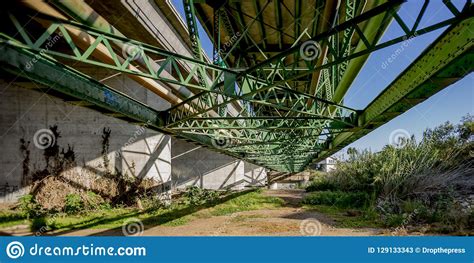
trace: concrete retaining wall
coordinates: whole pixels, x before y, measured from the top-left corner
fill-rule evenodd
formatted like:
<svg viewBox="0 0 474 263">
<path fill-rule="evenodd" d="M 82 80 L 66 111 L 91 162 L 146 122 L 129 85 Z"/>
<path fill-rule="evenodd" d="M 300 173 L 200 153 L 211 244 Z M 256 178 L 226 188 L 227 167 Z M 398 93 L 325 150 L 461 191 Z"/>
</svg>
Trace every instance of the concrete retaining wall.
<svg viewBox="0 0 474 263">
<path fill-rule="evenodd" d="M 74 157 L 74 165 L 65 170 L 73 175 L 84 188 L 90 187 L 90 179 L 108 172 L 155 179 L 163 184 L 160 190 L 165 191 L 172 187 L 181 188 L 190 185 L 194 185 L 210 189 L 222 189 L 226 188 L 241 189 L 249 185 L 264 185 L 266 181 L 266 173 L 264 169 L 227 156 L 202 148 L 195 149 L 196 145 L 164 135 L 143 126 L 134 125 L 90 109 L 68 103 L 40 91 L 21 87 L 21 83 L 9 83 L 0 79 L 0 89 L 2 93 L 0 107 L 0 148 L 2 152 L 0 159 L 1 172 L 0 181 L 0 201 L 13 201 L 26 192 L 31 183 L 33 174 L 46 168 L 45 150 L 35 145 L 35 139 L 39 139 L 38 132 L 56 127 L 60 137 L 54 139 L 60 152 L 68 153 L 69 148 Z M 167 108 L 166 103 L 134 82 L 123 76 L 116 76 L 103 82 L 157 108 Z M 108 146 L 108 166 L 106 169 L 102 153 L 104 142 L 104 129 L 111 131 Z M 103 79 L 107 72 L 90 69 L 98 79 Z M 27 83 L 30 88 L 37 84 Z"/>
<path fill-rule="evenodd" d="M 18 79 L 9 76 L 0 80 L 0 148 L 3 152 L 0 156 L 0 201 L 14 201 L 19 196 L 27 191 L 34 174 L 47 168 L 51 169 L 52 164 L 46 162 L 45 150 L 34 145 L 35 134 L 54 128 L 61 135 L 55 139 L 59 156 L 73 156 L 75 161 L 62 171 L 73 176 L 76 184 L 88 189 L 92 178 L 112 173 L 151 178 L 161 183 L 161 191 L 193 185 L 213 189 L 233 188 L 240 189 L 248 185 L 264 185 L 266 181 L 266 173 L 264 169 L 224 155 L 202 148 L 196 149 L 196 145 L 175 139 L 144 127 L 137 126 L 90 109 L 68 103 L 38 90 L 24 88 L 37 86 L 33 83 L 20 83 Z M 187 34 L 180 26 L 180 31 L 173 27 L 178 21 L 174 14 L 164 14 L 153 1 L 142 3 L 121 2 L 123 8 L 117 5 L 109 6 L 99 4 L 94 7 L 124 33 L 135 30 L 131 24 L 139 22 L 165 49 L 191 57 L 191 50 L 182 37 Z M 131 97 L 144 103 L 157 110 L 165 110 L 171 107 L 169 103 L 122 74 L 107 69 L 85 66 L 74 62 L 74 68 Z M 107 159 L 102 153 L 104 146 L 104 133 L 110 132 Z M 113 11 L 122 10 L 119 19 L 113 16 Z"/>
<path fill-rule="evenodd" d="M 172 139 L 172 181 L 175 188 L 183 188 L 187 186 L 197 186 L 210 189 L 233 189 L 235 190 L 242 189 L 247 186 L 264 186 L 266 182 L 266 171 L 265 169 L 243 161 L 221 154 L 214 152 L 202 147 L 184 141 Z"/>
<path fill-rule="evenodd" d="M 34 174 L 47 168 L 46 155 L 45 151 L 52 150 L 45 147 L 54 141 L 60 153 L 58 158 L 64 159 L 64 153 L 69 156 L 73 156 L 74 164 L 66 169 L 77 176 L 87 189 L 88 180 L 82 179 L 103 174 L 107 172 L 148 178 L 152 178 L 162 183 L 169 183 L 171 177 L 170 148 L 171 143 L 170 136 L 166 136 L 142 126 L 133 125 L 126 122 L 83 107 L 70 104 L 40 91 L 27 89 L 20 87 L 15 83 L 10 84 L 0 79 L 0 88 L 2 92 L 0 107 L 2 111 L 0 115 L 0 148 L 2 152 L 0 159 L 1 172 L 0 181 L 0 201 L 12 201 L 25 192 L 30 184 Z M 110 137 L 108 145 L 107 163 L 102 154 L 104 143 L 104 129 L 110 130 Z M 49 168 L 62 160 L 54 160 L 50 159 L 48 163 Z M 58 137 L 51 133 L 51 129 L 57 129 Z"/>
</svg>

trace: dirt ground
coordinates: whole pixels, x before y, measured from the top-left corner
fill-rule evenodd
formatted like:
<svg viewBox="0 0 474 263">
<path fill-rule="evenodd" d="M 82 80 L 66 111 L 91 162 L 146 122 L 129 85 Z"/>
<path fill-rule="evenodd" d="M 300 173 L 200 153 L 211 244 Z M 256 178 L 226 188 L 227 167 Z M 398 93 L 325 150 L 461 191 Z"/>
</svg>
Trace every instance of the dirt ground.
<svg viewBox="0 0 474 263">
<path fill-rule="evenodd" d="M 357 229 L 334 228 L 331 219 L 320 213 L 307 211 L 301 208 L 300 202 L 305 193 L 303 190 L 268 190 L 264 193 L 269 196 L 280 197 L 285 201 L 285 205 L 276 209 L 266 209 L 234 213 L 230 215 L 218 216 L 194 220 L 185 225 L 175 227 L 161 226 L 153 227 L 145 230 L 143 235 L 187 236 L 199 235 L 210 236 L 291 236 L 314 235 L 341 236 L 357 236 L 378 235 L 381 231 L 374 229 Z"/>
<path fill-rule="evenodd" d="M 356 236 L 383 235 L 383 230 L 379 229 L 365 228 L 360 229 L 340 228 L 334 227 L 334 223 L 329 217 L 317 212 L 304 210 L 306 209 L 301 208 L 300 202 L 306 192 L 299 190 L 266 190 L 263 194 L 281 198 L 286 202 L 284 206 L 274 209 L 267 209 L 239 212 L 228 215 L 205 218 L 194 218 L 185 224 L 178 226 L 145 226 L 142 236 L 313 236 L 317 235 L 330 236 Z M 56 235 L 81 236 L 123 235 L 121 229 L 82 229 L 84 230 L 61 231 L 49 234 Z M 21 226 L 17 226 L 16 229 L 6 230 L 4 234 L 25 235 L 30 235 L 29 231 Z"/>
</svg>

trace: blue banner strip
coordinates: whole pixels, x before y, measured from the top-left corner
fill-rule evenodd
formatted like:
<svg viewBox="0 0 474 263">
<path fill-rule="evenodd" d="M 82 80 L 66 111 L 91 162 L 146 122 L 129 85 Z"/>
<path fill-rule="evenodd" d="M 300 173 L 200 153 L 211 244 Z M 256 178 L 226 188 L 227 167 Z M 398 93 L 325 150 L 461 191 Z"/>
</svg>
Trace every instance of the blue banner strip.
<svg viewBox="0 0 474 263">
<path fill-rule="evenodd" d="M 162 262 L 166 263 L 183 262 L 243 262 L 247 263 L 254 262 L 289 262 L 293 263 L 302 262 L 367 262 L 459 262 L 474 263 L 474 237 L 0 237 L 0 262 L 104 262 Z"/>
</svg>

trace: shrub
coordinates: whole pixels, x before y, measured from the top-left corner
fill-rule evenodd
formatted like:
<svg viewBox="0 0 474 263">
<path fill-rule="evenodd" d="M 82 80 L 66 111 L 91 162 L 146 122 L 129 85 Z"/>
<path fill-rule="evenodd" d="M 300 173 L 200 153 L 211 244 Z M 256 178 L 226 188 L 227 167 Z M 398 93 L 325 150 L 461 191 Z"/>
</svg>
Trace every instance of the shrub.
<svg viewBox="0 0 474 263">
<path fill-rule="evenodd" d="M 19 208 L 22 213 L 29 219 L 30 218 L 34 218 L 42 215 L 44 213 L 43 212 L 40 205 L 36 202 L 36 200 L 34 196 L 30 194 L 23 196 L 19 198 Z"/>
<path fill-rule="evenodd" d="M 24 212 L 20 211 L 16 211 L 2 210 L 4 211 L 0 211 L 0 223 L 15 221 L 25 219 L 27 216 Z"/>
<path fill-rule="evenodd" d="M 206 201 L 207 202 L 212 202 L 216 201 L 219 197 L 220 196 L 219 192 L 211 190 L 208 190 L 204 189 L 202 193 L 202 199 Z"/>
<path fill-rule="evenodd" d="M 80 195 L 76 194 L 68 194 L 67 196 L 66 194 L 65 202 L 64 211 L 69 214 L 76 213 L 84 209 L 84 203 Z"/>
<path fill-rule="evenodd" d="M 187 188 L 185 193 L 184 196 L 186 198 L 186 202 L 187 204 L 196 205 L 200 205 L 209 202 L 213 202 L 220 196 L 219 192 L 212 190 L 204 189 L 194 186 Z"/>
<path fill-rule="evenodd" d="M 146 196 L 141 199 L 142 204 L 144 209 L 151 210 L 156 210 L 161 208 L 165 205 L 163 203 L 157 195 L 152 195 L 154 196 Z"/>
<path fill-rule="evenodd" d="M 395 227 L 402 226 L 406 224 L 406 216 L 403 214 L 389 214 L 384 221 L 386 226 L 391 227 Z"/>
<path fill-rule="evenodd" d="M 31 223 L 30 227 L 31 231 L 35 231 L 42 230 L 42 232 L 48 229 L 48 226 L 47 221 L 45 217 L 40 217 L 38 218 L 34 218 L 31 222 Z"/>
<path fill-rule="evenodd" d="M 96 210 L 103 209 L 111 206 L 110 205 L 110 204 L 106 202 L 105 201 L 101 196 L 91 191 L 87 191 L 85 195 L 84 202 L 84 208 L 88 210 Z"/>
<path fill-rule="evenodd" d="M 338 191 L 321 191 L 319 192 L 314 192 L 304 198 L 303 203 L 313 205 L 333 205 L 342 208 L 352 207 L 356 208 L 360 208 L 368 205 L 370 200 L 369 194 L 362 192 L 355 192 L 351 193 Z"/>
<path fill-rule="evenodd" d="M 332 182 L 331 182 L 326 179 L 320 179 L 318 180 L 312 181 L 306 188 L 306 192 L 323 191 L 333 191 L 337 190 L 337 186 Z"/>
</svg>

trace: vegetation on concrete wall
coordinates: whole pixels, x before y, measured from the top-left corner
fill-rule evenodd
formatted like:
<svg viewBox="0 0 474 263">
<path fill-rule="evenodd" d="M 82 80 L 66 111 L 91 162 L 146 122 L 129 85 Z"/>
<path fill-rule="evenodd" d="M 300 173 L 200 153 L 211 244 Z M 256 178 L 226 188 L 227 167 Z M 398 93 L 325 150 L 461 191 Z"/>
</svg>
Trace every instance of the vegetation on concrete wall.
<svg viewBox="0 0 474 263">
<path fill-rule="evenodd" d="M 142 207 L 140 199 L 151 199 L 157 194 L 156 189 L 159 182 L 150 178 L 137 178 L 134 169 L 135 163 L 131 162 L 131 174 L 122 172 L 115 168 L 111 167 L 109 156 L 110 140 L 112 132 L 110 128 L 104 128 L 101 137 L 101 147 L 102 165 L 96 168 L 88 167 L 77 168 L 75 153 L 73 146 L 69 145 L 65 148 L 60 145 L 58 140 L 61 136 L 58 125 L 48 127 L 51 134 L 50 142 L 41 150 L 45 162 L 32 163 L 30 155 L 30 142 L 24 139 L 20 139 L 20 150 L 24 156 L 23 165 L 22 187 L 29 187 L 29 193 L 21 198 L 19 207 L 26 217 L 40 217 L 44 215 L 59 212 L 72 213 L 99 208 L 126 205 Z M 86 169 L 91 176 L 85 176 L 77 170 Z"/>
</svg>

